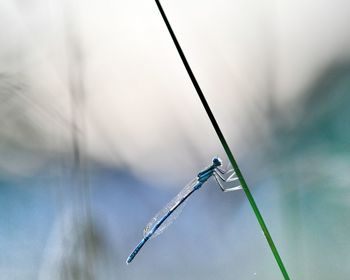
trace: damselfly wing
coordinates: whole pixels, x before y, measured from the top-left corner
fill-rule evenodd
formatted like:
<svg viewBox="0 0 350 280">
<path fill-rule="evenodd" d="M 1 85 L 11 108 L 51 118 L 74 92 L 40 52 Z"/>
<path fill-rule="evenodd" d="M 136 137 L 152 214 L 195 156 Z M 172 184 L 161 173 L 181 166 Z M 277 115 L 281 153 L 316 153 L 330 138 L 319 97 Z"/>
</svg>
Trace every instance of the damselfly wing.
<svg viewBox="0 0 350 280">
<path fill-rule="evenodd" d="M 177 207 L 171 214 L 160 226 L 154 233 L 151 238 L 153 238 L 159 235 L 167 229 L 177 218 L 181 213 L 186 203 L 187 197 L 185 201 L 181 201 L 192 192 L 194 191 L 194 187 L 198 181 L 194 179 L 188 183 L 169 203 L 154 216 L 146 226 L 143 231 L 143 235 L 146 236 L 161 219 L 175 207 Z M 177 206 L 180 202 L 182 205 Z"/>
</svg>

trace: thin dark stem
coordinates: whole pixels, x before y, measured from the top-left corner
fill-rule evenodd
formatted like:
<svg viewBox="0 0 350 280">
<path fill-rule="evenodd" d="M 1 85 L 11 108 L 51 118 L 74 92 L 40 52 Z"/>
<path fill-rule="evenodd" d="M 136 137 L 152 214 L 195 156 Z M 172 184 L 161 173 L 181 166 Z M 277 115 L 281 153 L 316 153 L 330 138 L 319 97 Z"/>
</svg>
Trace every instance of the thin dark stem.
<svg viewBox="0 0 350 280">
<path fill-rule="evenodd" d="M 155 0 L 156 3 L 164 21 L 175 45 L 178 52 L 190 78 L 193 84 L 211 122 L 226 153 L 240 181 L 242 187 L 251 206 L 262 229 L 273 254 L 278 265 L 284 277 L 284 279 L 288 280 L 290 279 L 287 272 L 285 268 L 282 260 L 274 243 L 266 225 L 244 178 L 239 168 L 219 126 L 214 116 L 196 79 L 185 56 L 168 20 L 159 0 Z"/>
</svg>

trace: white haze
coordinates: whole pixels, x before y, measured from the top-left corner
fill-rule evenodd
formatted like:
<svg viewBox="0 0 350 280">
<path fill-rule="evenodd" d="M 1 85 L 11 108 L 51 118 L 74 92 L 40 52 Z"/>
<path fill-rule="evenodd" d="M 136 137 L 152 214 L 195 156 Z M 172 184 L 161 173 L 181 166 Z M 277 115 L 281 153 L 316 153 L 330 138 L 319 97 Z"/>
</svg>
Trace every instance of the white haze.
<svg viewBox="0 0 350 280">
<path fill-rule="evenodd" d="M 11 96 L 7 101 L 1 103 L 2 124 L 1 167 L 3 175 L 14 174 L 30 174 L 41 168 L 57 154 L 69 154 L 71 150 L 71 126 L 75 123 L 86 153 L 90 157 L 105 164 L 114 166 L 129 165 L 142 174 L 153 174 L 154 166 L 188 169 L 206 164 L 212 155 L 222 154 L 222 150 L 161 18 L 154 1 L 91 1 L 17 1 L 1 0 L 0 5 L 1 36 L 0 41 L 0 77 L 1 99 Z M 350 3 L 346 1 L 226 1 L 168 0 L 162 2 L 174 29 L 203 90 L 234 151 L 240 159 L 259 148 L 250 146 L 252 131 L 258 129 L 262 131 L 262 142 L 269 138 L 266 120 L 266 109 L 271 100 L 291 114 L 295 113 L 298 102 L 304 91 L 331 62 L 345 60 L 349 55 L 350 31 L 349 33 Z M 72 106 L 72 91 L 78 94 Z M 162 171 L 165 176 L 174 173 Z"/>
</svg>

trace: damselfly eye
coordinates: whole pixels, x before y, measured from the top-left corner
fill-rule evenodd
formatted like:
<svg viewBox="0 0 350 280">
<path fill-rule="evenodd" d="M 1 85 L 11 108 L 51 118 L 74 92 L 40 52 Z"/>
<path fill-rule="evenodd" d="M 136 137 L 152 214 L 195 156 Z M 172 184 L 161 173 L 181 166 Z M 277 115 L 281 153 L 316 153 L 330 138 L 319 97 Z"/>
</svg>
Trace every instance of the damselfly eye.
<svg viewBox="0 0 350 280">
<path fill-rule="evenodd" d="M 222 160 L 220 158 L 216 157 L 214 157 L 213 160 L 213 164 L 216 166 L 221 166 L 222 164 Z"/>
</svg>

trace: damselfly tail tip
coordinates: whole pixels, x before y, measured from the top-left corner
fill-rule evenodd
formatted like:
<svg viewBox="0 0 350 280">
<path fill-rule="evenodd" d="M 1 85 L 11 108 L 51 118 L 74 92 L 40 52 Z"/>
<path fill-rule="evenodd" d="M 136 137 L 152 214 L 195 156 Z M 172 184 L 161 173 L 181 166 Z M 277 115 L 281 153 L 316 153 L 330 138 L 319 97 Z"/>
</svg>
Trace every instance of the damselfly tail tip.
<svg viewBox="0 0 350 280">
<path fill-rule="evenodd" d="M 135 256 L 135 255 L 134 251 L 133 253 L 129 255 L 126 261 L 126 264 L 129 265 L 133 260 Z"/>
<path fill-rule="evenodd" d="M 130 264 L 132 260 L 131 256 L 129 256 L 126 261 L 126 265 L 129 265 Z"/>
</svg>

